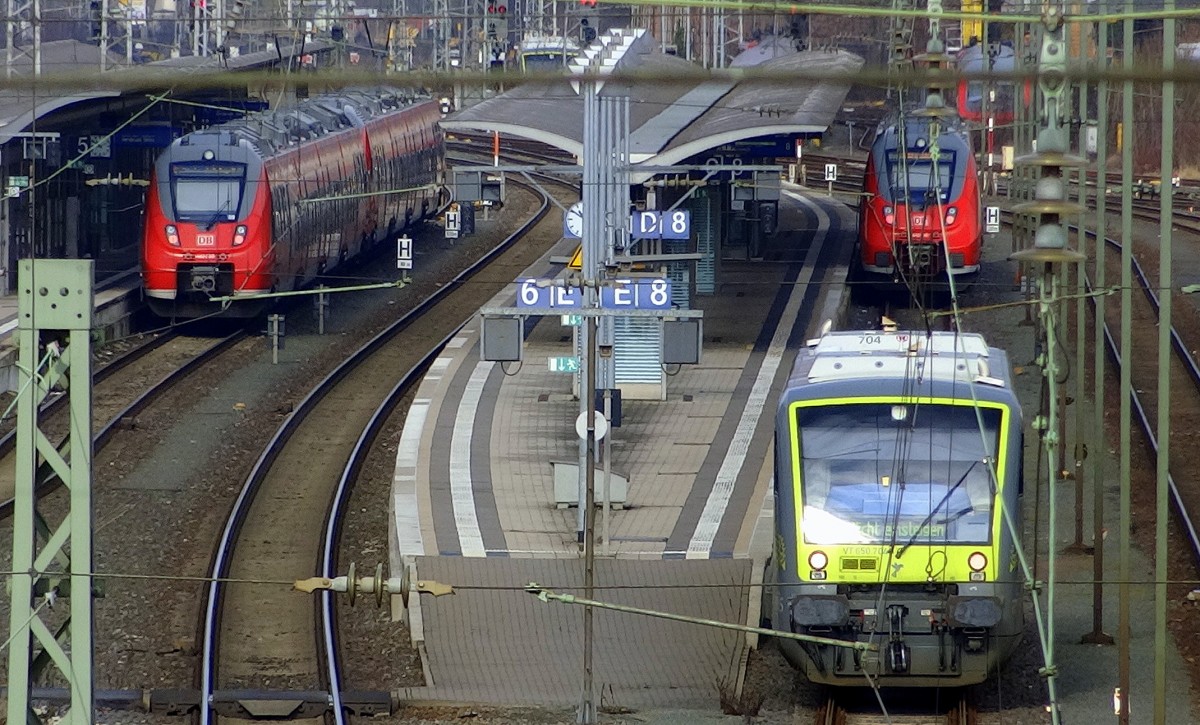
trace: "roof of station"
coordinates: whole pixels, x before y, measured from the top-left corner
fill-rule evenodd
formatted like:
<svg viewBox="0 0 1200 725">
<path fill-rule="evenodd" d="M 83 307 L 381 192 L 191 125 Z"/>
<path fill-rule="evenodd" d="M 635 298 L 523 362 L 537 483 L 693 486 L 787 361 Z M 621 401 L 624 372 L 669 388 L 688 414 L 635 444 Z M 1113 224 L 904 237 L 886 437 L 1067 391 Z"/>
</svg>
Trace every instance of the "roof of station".
<svg viewBox="0 0 1200 725">
<path fill-rule="evenodd" d="M 58 90 L 37 92 L 24 87 L 0 88 L 0 145 L 30 129 L 34 122 L 64 108 L 85 102 L 121 97 L 123 92 L 115 90 L 91 90 L 75 92 Z M 269 65 L 302 53 L 312 53 L 331 48 L 330 44 L 318 41 L 295 45 L 294 52 L 288 43 L 277 49 L 245 54 L 237 58 L 223 59 L 217 56 L 196 57 L 192 56 L 140 64 L 133 70 L 144 72 L 166 71 L 172 73 L 217 73 L 229 70 L 245 70 Z M 40 48 L 42 73 L 46 75 L 73 75 L 79 78 L 82 87 L 99 75 L 100 51 L 97 45 L 71 40 L 43 42 Z M 29 77 L 33 69 L 32 59 L 27 51 L 14 58 L 14 71 L 17 76 Z M 113 72 L 120 72 L 117 68 L 125 59 L 109 54 L 110 65 L 114 66 Z M 146 102 L 145 91 L 131 94 L 142 103 Z"/>
<path fill-rule="evenodd" d="M 707 150 L 745 139 L 771 135 L 814 135 L 824 133 L 833 121 L 851 86 L 845 79 L 864 64 L 860 57 L 843 51 L 805 51 L 767 60 L 758 67 L 774 73 L 803 69 L 808 78 L 829 72 L 830 80 L 799 79 L 787 84 L 750 80 L 705 80 L 690 84 L 672 83 L 661 84 L 608 80 L 600 91 L 600 96 L 630 96 L 630 150 L 632 163 L 652 166 L 677 164 Z M 442 125 L 448 131 L 494 131 L 543 142 L 581 157 L 583 149 L 583 103 L 568 75 L 560 81 L 523 85 L 444 118 Z M 626 41 L 626 50 L 613 66 L 643 75 L 671 76 L 694 72 L 696 66 L 683 59 L 661 53 L 652 37 L 644 33 Z M 610 31 L 629 34 L 641 31 Z"/>
</svg>

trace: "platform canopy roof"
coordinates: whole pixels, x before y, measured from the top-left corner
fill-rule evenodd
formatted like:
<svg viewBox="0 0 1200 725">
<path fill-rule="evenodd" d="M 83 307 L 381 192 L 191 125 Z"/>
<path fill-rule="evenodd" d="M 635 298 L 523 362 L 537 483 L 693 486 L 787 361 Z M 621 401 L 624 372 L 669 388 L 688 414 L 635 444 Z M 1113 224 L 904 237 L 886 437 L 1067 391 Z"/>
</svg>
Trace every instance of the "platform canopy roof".
<svg viewBox="0 0 1200 725">
<path fill-rule="evenodd" d="M 0 145 L 21 134 L 33 131 L 35 124 L 54 114 L 57 120 L 70 110 L 86 114 L 91 107 L 82 104 L 123 97 L 122 91 L 114 90 L 83 90 L 99 75 L 100 53 L 98 46 L 73 40 L 46 41 L 40 45 L 42 74 L 48 77 L 70 76 L 79 79 L 81 88 L 78 92 L 59 90 L 40 91 L 23 87 L 0 88 Z M 333 45 L 323 42 L 302 44 L 285 43 L 282 48 L 246 54 L 236 58 L 227 59 L 216 56 L 189 56 L 141 64 L 133 67 L 132 72 L 163 73 L 163 86 L 169 86 L 171 74 L 194 73 L 222 73 L 230 71 L 247 70 L 275 64 L 300 53 L 313 53 L 328 49 Z M 14 73 L 21 78 L 30 78 L 33 70 L 31 50 L 25 49 L 14 58 Z M 145 91 L 124 93 L 127 101 L 143 105 L 147 102 Z M 109 54 L 111 73 L 127 72 L 118 66 L 125 59 Z"/>
<path fill-rule="evenodd" d="M 713 148 L 746 139 L 772 135 L 819 135 L 830 127 L 850 88 L 848 78 L 864 64 L 862 58 L 844 51 L 805 51 L 768 60 L 757 66 L 774 77 L 790 70 L 803 71 L 804 77 L 788 83 L 759 80 L 704 80 L 656 84 L 650 81 L 607 80 L 600 91 L 600 96 L 630 96 L 630 150 L 633 163 L 648 166 L 675 165 Z M 446 131 L 497 132 L 547 143 L 580 157 L 583 151 L 583 100 L 571 84 L 569 75 L 560 80 L 522 85 L 447 117 L 441 124 Z M 617 66 L 618 71 L 656 77 L 695 75 L 696 66 L 689 61 L 660 52 L 655 41 L 645 34 L 634 41 Z M 809 80 L 828 71 L 829 79 Z"/>
</svg>

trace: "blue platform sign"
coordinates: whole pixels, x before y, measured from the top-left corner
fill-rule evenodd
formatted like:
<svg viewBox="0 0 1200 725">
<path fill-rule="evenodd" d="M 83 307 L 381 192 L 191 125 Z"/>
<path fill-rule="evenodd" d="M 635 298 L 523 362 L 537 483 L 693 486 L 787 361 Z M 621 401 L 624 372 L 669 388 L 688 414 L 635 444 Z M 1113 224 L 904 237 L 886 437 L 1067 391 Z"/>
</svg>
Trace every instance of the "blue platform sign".
<svg viewBox="0 0 1200 725">
<path fill-rule="evenodd" d="M 659 211 L 640 211 L 633 214 L 630 232 L 633 239 L 653 239 L 686 240 L 690 238 L 690 210 L 677 209 L 665 212 Z"/>
<path fill-rule="evenodd" d="M 148 148 L 166 148 L 178 135 L 171 125 L 149 124 L 146 125 L 134 125 L 128 126 L 114 133 L 112 140 L 113 145 L 121 147 Z"/>
<path fill-rule="evenodd" d="M 671 293 L 671 282 L 666 279 L 625 279 L 614 280 L 600 288 L 600 307 L 611 310 L 668 310 L 672 308 Z M 523 279 L 518 281 L 517 307 L 522 309 L 563 311 L 583 309 L 582 291 L 576 287 L 554 286 L 551 280 Z"/>
<path fill-rule="evenodd" d="M 197 124 L 203 126 L 214 125 L 242 118 L 249 113 L 265 111 L 270 107 L 268 102 L 256 99 L 212 99 L 209 105 L 200 106 L 195 109 L 195 117 Z"/>
<path fill-rule="evenodd" d="M 567 287 L 552 285 L 552 280 L 531 279 L 519 280 L 519 287 L 517 297 L 517 307 L 535 309 L 578 309 L 582 307 L 583 302 L 581 289 L 577 287 Z"/>
<path fill-rule="evenodd" d="M 639 279 L 635 280 L 615 280 L 614 286 L 602 286 L 600 292 L 600 304 L 602 308 L 614 310 L 627 309 L 656 309 L 667 310 L 671 309 L 671 285 L 668 279 Z"/>
</svg>

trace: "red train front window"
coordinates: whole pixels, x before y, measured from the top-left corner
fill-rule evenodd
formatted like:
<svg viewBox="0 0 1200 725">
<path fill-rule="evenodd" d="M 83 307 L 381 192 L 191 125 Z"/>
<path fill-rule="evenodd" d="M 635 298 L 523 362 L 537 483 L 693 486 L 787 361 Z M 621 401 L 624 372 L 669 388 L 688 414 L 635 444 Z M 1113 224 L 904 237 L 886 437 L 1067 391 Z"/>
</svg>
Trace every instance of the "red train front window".
<svg viewBox="0 0 1200 725">
<path fill-rule="evenodd" d="M 240 215 L 241 200 L 245 182 L 246 164 L 212 161 L 198 162 L 171 163 L 171 186 L 173 207 L 176 220 L 190 222 L 209 227 L 219 222 L 236 221 Z"/>
<path fill-rule="evenodd" d="M 944 150 L 938 152 L 936 165 L 929 151 L 911 151 L 901 156 L 895 151 L 890 149 L 887 153 L 888 175 L 895 198 L 920 206 L 949 201 L 954 187 L 956 155 L 954 151 Z"/>
</svg>

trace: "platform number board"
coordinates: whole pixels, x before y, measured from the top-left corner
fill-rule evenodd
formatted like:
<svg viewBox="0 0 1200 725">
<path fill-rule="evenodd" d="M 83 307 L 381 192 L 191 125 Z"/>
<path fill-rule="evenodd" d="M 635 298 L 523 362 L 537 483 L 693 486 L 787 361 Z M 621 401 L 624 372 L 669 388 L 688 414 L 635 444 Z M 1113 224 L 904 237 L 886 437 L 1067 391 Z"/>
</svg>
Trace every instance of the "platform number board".
<svg viewBox="0 0 1200 725">
<path fill-rule="evenodd" d="M 631 238 L 636 239 L 651 239 L 686 240 L 690 238 L 690 210 L 677 209 L 669 211 L 639 211 L 632 218 Z"/>
<path fill-rule="evenodd" d="M 985 212 L 985 232 L 991 234 L 1000 233 L 1000 208 L 996 206 L 987 206 Z"/>
<path fill-rule="evenodd" d="M 824 179 L 828 182 L 835 182 L 837 179 L 837 163 L 826 163 L 824 169 Z"/>
<path fill-rule="evenodd" d="M 600 287 L 600 308 L 614 310 L 652 309 L 659 310 L 670 310 L 672 305 L 670 279 L 640 279 L 612 280 Z M 518 281 L 517 308 L 564 311 L 583 308 L 582 291 L 577 287 L 567 287 L 556 285 L 551 280 L 523 279 Z"/>
</svg>

